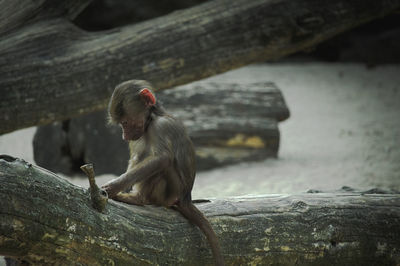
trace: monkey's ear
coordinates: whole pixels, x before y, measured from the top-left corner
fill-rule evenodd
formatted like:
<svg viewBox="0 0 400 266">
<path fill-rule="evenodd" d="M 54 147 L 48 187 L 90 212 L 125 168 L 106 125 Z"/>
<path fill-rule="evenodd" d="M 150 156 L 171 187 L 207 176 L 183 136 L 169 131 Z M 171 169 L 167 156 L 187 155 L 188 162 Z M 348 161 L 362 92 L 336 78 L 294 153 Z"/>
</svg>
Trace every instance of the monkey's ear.
<svg viewBox="0 0 400 266">
<path fill-rule="evenodd" d="M 146 106 L 154 106 L 156 103 L 156 99 L 154 95 L 149 89 L 145 88 L 139 92 L 140 98 L 145 102 Z"/>
</svg>

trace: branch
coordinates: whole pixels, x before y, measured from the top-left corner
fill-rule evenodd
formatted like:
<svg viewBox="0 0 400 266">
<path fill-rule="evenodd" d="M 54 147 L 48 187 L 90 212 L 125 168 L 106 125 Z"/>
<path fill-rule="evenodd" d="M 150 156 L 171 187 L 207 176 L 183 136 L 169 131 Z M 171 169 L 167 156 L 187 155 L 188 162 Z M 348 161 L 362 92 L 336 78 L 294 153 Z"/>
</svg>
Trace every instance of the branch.
<svg viewBox="0 0 400 266">
<path fill-rule="evenodd" d="M 62 120 L 104 108 L 111 93 L 116 84 L 127 79 L 146 79 L 152 81 L 157 89 L 163 89 L 190 82 L 255 62 L 276 59 L 317 44 L 335 35 L 376 18 L 386 15 L 400 6 L 400 0 L 336 0 L 306 0 L 302 1 L 282 0 L 273 1 L 265 0 L 237 0 L 233 1 L 213 1 L 162 17 L 131 26 L 104 32 L 90 33 L 81 31 L 65 19 L 44 20 L 25 27 L 8 35 L 0 41 L 0 85 L 2 96 L 0 100 L 0 134 L 26 127 L 44 124 L 57 120 Z"/>
<path fill-rule="evenodd" d="M 108 195 L 106 191 L 102 190 L 96 185 L 94 169 L 92 164 L 85 164 L 80 167 L 81 170 L 87 175 L 89 182 L 90 185 L 89 190 L 93 208 L 100 212 L 103 212 L 107 203 L 108 199 Z"/>
<path fill-rule="evenodd" d="M 103 214 L 92 208 L 89 192 L 66 181 L 46 170 L 8 156 L 0 156 L 0 250 L 0 254 L 38 264 L 133 265 L 151 264 L 168 265 L 212 265 L 212 257 L 205 238 L 197 228 L 191 225 L 178 213 L 170 209 L 150 206 L 131 206 L 110 200 Z M 208 217 L 220 240 L 225 260 L 228 265 L 264 264 L 367 265 L 395 265 L 400 263 L 400 229 L 398 225 L 400 218 L 400 196 L 393 194 L 373 194 L 342 191 L 336 194 L 324 193 L 310 193 L 295 195 L 272 195 L 260 197 L 247 197 L 216 200 L 198 205 L 199 209 Z"/>
</svg>

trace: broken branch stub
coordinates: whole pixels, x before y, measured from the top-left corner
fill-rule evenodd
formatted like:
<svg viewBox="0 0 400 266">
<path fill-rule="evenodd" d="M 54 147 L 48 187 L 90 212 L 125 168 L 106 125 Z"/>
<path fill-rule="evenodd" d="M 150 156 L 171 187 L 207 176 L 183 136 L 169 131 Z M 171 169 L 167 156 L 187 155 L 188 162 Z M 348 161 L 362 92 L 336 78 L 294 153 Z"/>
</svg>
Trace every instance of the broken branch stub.
<svg viewBox="0 0 400 266">
<path fill-rule="evenodd" d="M 107 191 L 100 189 L 97 185 L 96 186 L 94 169 L 92 164 L 85 164 L 80 167 L 83 172 L 88 176 L 90 186 L 89 190 L 93 207 L 100 212 L 103 212 L 107 203 L 108 199 Z"/>
</svg>

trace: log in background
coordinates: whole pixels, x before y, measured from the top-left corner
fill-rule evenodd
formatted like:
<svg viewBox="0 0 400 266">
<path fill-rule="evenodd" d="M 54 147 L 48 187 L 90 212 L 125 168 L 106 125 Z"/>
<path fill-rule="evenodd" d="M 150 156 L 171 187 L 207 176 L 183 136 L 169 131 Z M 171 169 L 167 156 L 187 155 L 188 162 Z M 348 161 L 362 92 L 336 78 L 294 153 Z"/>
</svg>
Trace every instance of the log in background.
<svg viewBox="0 0 400 266">
<path fill-rule="evenodd" d="M 344 31 L 385 15 L 400 7 L 400 0 L 340 0 L 336 1 L 306 0 L 302 1 L 282 0 L 277 1 L 259 0 L 213 1 L 144 22 L 103 32 L 86 32 L 70 22 L 90 1 L 77 2 L 49 1 L 34 2 L 19 0 L 18 5 L 9 0 L 0 2 L 0 9 L 14 16 L 0 16 L 0 86 L 1 90 L 0 107 L 0 133 L 6 133 L 17 129 L 66 119 L 105 108 L 114 86 L 123 81 L 134 78 L 151 80 L 157 89 L 170 88 L 252 63 L 280 58 L 289 54 L 309 48 Z"/>
<path fill-rule="evenodd" d="M 280 139 L 278 123 L 289 117 L 289 110 L 279 89 L 272 83 L 244 83 L 240 84 L 215 82 L 210 83 L 202 82 L 195 85 L 190 84 L 173 89 L 159 92 L 156 96 L 168 112 L 183 122 L 196 148 L 196 158 L 197 170 L 203 170 L 218 166 L 246 161 L 260 160 L 269 157 L 277 157 Z M 79 167 L 86 163 L 94 163 L 97 174 L 112 173 L 118 175 L 126 170 L 129 157 L 127 143 L 122 140 L 120 127 L 114 126 L 107 126 L 106 113 L 102 111 L 74 119 L 40 127 L 36 131 L 33 143 L 35 162 L 39 165 L 55 172 L 67 174 L 81 174 Z"/>
</svg>

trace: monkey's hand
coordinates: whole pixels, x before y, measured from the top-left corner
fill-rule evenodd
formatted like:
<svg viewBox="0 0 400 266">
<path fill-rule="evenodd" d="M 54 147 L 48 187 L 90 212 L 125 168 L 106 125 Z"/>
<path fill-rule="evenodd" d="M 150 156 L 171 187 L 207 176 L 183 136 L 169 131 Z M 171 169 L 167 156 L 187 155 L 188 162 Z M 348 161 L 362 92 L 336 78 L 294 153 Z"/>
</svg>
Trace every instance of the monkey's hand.
<svg viewBox="0 0 400 266">
<path fill-rule="evenodd" d="M 115 179 L 111 180 L 102 186 L 102 187 L 108 194 L 109 198 L 113 198 L 120 192 L 125 189 L 125 184 L 124 179 L 125 174 L 124 174 L 119 177 Z"/>
</svg>

